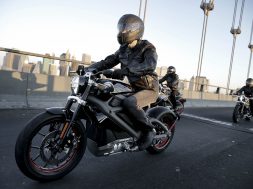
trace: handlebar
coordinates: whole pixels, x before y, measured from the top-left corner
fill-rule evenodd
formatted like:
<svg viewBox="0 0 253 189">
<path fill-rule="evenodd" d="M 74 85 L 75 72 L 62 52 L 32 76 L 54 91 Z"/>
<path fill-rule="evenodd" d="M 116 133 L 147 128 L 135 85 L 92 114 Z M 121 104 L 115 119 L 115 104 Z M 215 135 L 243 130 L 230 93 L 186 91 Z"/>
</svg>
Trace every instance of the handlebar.
<svg viewBox="0 0 253 189">
<path fill-rule="evenodd" d="M 232 97 L 236 97 L 243 96 L 251 100 L 253 100 L 253 95 L 252 97 L 248 97 L 244 94 L 232 94 Z"/>
</svg>

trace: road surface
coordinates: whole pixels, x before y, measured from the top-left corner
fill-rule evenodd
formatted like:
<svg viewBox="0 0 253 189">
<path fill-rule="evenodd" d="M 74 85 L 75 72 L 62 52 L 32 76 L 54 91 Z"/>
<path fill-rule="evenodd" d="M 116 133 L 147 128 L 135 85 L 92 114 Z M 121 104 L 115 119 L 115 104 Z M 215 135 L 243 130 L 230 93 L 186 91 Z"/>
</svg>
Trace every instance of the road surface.
<svg viewBox="0 0 253 189">
<path fill-rule="evenodd" d="M 83 189 L 87 188 L 95 189 L 97 188 L 110 189 L 118 188 L 123 189 L 133 188 L 158 189 L 170 188 L 175 189 L 211 189 L 215 188 L 230 189 L 236 188 L 245 189 L 253 189 L 253 119 L 251 122 L 243 121 L 239 124 L 231 124 L 233 108 L 186 108 L 185 114 L 177 124 L 176 130 L 173 141 L 167 150 L 163 153 L 159 155 L 151 155 L 145 152 L 133 153 L 127 153 L 106 157 L 95 157 L 87 151 L 80 163 L 69 175 L 60 180 L 48 183 L 42 183 L 34 181 L 24 176 L 19 170 L 16 165 L 14 155 L 15 140 L 27 121 L 32 117 L 43 110 L 0 110 L 0 142 L 1 146 L 0 151 L 0 189 L 40 189 L 45 188 L 56 189 Z"/>
</svg>

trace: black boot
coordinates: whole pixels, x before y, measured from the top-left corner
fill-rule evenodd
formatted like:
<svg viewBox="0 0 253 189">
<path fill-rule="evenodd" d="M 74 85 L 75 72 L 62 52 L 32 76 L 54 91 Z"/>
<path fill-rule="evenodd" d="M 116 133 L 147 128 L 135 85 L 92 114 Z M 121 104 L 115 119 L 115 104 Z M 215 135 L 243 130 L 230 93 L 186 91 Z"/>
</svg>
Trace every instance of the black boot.
<svg viewBox="0 0 253 189">
<path fill-rule="evenodd" d="M 148 148 L 150 145 L 151 147 L 151 145 L 156 134 L 154 130 L 146 130 L 148 131 L 143 131 L 142 134 L 141 138 L 138 140 L 139 150 L 144 150 Z"/>
<path fill-rule="evenodd" d="M 138 145 L 140 145 L 139 149 L 142 150 L 146 149 L 148 147 L 152 144 L 153 139 L 155 135 L 155 131 L 154 133 L 153 130 L 154 126 L 151 123 L 147 117 L 145 113 L 141 108 L 137 106 L 137 99 L 133 96 L 131 96 L 123 100 L 123 106 L 126 110 L 130 118 L 133 120 L 134 124 L 136 124 L 142 132 L 142 134 L 139 140 L 137 141 Z"/>
</svg>

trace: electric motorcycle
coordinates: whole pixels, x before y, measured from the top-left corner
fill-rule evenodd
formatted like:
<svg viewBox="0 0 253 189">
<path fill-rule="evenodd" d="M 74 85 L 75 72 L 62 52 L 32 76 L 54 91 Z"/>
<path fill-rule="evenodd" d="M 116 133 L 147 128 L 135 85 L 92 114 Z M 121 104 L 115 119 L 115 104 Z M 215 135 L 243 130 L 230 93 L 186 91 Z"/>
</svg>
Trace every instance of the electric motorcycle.
<svg viewBox="0 0 253 189">
<path fill-rule="evenodd" d="M 232 118 L 234 123 L 238 123 L 240 120 L 244 119 L 250 121 L 252 117 L 252 115 L 250 109 L 250 100 L 253 99 L 253 97 L 249 97 L 251 98 L 245 96 L 243 92 L 242 94 L 237 96 L 237 100 L 236 105 L 233 111 L 233 115 Z"/>
<path fill-rule="evenodd" d="M 116 80 L 102 79 L 99 76 L 101 72 L 94 74 L 89 71 L 73 78 L 71 84 L 73 93 L 69 96 L 65 107 L 57 108 L 49 108 L 29 121 L 17 138 L 15 149 L 15 156 L 16 162 L 20 170 L 29 178 L 40 181 L 50 181 L 58 179 L 66 175 L 78 165 L 84 154 L 87 147 L 92 154 L 96 156 L 106 156 L 124 152 L 139 152 L 138 141 L 141 135 L 141 132 L 124 111 L 121 105 L 122 100 L 133 92 L 127 84 Z M 168 147 L 172 140 L 174 135 L 177 117 L 171 109 L 161 106 L 156 106 L 147 110 L 146 113 L 154 127 L 153 129 L 156 134 L 151 145 L 145 150 L 151 154 L 158 154 L 164 151 Z"/>
<path fill-rule="evenodd" d="M 173 106 L 169 98 L 169 97 L 171 93 L 171 89 L 165 85 L 163 84 L 159 84 L 159 96 L 156 102 L 152 104 L 151 103 L 151 107 L 160 106 L 171 108 Z M 186 101 L 186 99 L 181 96 L 183 95 L 179 93 L 176 97 L 176 105 L 177 103 L 176 111 L 178 116 L 180 116 L 184 110 L 184 104 Z"/>
</svg>

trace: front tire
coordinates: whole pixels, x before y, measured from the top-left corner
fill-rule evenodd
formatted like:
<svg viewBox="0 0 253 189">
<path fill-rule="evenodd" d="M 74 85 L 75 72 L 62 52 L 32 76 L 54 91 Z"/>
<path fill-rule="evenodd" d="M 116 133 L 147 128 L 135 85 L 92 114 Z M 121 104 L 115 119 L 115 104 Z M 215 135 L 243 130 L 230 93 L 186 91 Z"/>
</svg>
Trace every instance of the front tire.
<svg viewBox="0 0 253 189">
<path fill-rule="evenodd" d="M 241 109 L 241 105 L 237 104 L 234 109 L 232 118 L 234 123 L 237 123 L 241 120 L 242 116 Z"/>
<path fill-rule="evenodd" d="M 57 145 L 57 140 L 59 140 L 59 134 L 63 126 L 66 122 L 64 115 L 55 115 L 45 112 L 40 114 L 30 121 L 23 130 L 20 134 L 16 142 L 15 151 L 15 156 L 16 162 L 20 170 L 28 177 L 35 180 L 42 181 L 50 181 L 55 180 L 61 178 L 67 174 L 73 169 L 75 168 L 82 158 L 85 151 L 87 138 L 86 137 L 85 129 L 80 121 L 77 122 L 72 126 L 66 139 L 63 143 L 61 147 Z"/>
</svg>

